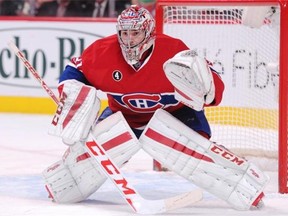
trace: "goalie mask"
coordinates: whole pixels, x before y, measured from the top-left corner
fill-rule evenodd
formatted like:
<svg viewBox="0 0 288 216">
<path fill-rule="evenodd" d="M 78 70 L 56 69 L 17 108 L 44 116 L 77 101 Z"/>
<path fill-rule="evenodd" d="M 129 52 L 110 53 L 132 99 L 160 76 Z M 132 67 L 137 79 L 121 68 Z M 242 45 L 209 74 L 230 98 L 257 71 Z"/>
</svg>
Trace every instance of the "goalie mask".
<svg viewBox="0 0 288 216">
<path fill-rule="evenodd" d="M 155 23 L 154 19 L 150 13 L 145 8 L 141 8 L 133 4 L 131 7 L 123 11 L 119 16 L 117 22 L 117 26 L 118 40 L 124 57 L 128 64 L 132 65 L 136 64 L 140 60 L 143 53 L 147 50 L 153 45 L 155 40 L 154 35 Z"/>
</svg>

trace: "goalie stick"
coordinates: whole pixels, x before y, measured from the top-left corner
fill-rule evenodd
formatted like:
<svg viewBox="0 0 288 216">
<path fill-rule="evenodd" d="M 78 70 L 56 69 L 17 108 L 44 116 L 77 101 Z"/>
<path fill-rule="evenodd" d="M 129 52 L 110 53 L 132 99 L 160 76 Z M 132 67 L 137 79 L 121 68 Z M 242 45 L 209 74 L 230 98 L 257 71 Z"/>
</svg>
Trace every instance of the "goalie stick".
<svg viewBox="0 0 288 216">
<path fill-rule="evenodd" d="M 203 190 L 197 189 L 187 193 L 180 194 L 176 196 L 164 199 L 152 200 L 144 199 L 130 183 L 124 176 L 121 171 L 106 153 L 105 149 L 94 140 L 96 140 L 90 132 L 84 146 L 89 153 L 94 158 L 101 168 L 105 174 L 117 188 L 122 196 L 129 205 L 136 213 L 143 214 L 156 214 L 161 213 L 175 209 L 183 207 L 196 202 L 202 199 L 203 196 L 202 191 Z M 43 89 L 44 89 L 58 106 L 60 102 L 53 92 L 39 75 L 36 70 L 25 57 L 15 44 L 11 40 L 8 44 L 9 47 L 22 62 L 28 70 L 41 85 Z"/>
</svg>

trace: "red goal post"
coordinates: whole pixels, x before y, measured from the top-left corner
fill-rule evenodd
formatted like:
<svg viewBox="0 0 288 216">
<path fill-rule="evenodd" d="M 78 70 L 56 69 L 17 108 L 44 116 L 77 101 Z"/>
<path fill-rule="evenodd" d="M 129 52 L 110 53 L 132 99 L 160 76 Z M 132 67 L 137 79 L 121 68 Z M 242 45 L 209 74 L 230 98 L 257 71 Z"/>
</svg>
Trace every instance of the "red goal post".
<svg viewBox="0 0 288 216">
<path fill-rule="evenodd" d="M 279 193 L 288 193 L 288 118 L 288 38 L 288 1 L 248 0 L 240 0 L 236 1 L 230 0 L 158 0 L 156 6 L 156 33 L 164 33 L 182 39 L 191 49 L 195 49 L 199 54 L 211 61 L 221 75 L 226 87 L 223 102 L 217 107 L 206 109 L 206 115 L 212 126 L 212 140 L 222 144 L 245 157 L 250 155 L 277 160 L 278 168 Z M 156 166 L 161 166 L 155 162 Z"/>
</svg>

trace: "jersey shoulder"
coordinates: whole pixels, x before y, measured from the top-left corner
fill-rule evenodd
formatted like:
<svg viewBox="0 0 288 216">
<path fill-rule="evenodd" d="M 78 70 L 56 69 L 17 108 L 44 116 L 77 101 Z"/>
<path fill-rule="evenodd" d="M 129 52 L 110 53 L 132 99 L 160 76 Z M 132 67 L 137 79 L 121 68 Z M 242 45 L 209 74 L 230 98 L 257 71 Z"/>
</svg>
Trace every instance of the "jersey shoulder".
<svg viewBox="0 0 288 216">
<path fill-rule="evenodd" d="M 171 58 L 179 52 L 182 51 L 187 50 L 189 49 L 187 45 L 181 40 L 164 34 L 158 34 L 160 35 L 156 35 L 155 45 L 154 54 L 156 53 L 158 55 L 153 55 L 150 57 L 155 59 L 152 61 L 155 61 L 156 60 L 161 62 L 161 59 L 163 62 L 161 63 L 163 63 L 170 58 Z M 160 55 L 158 54 L 161 53 Z"/>
<path fill-rule="evenodd" d="M 182 50 L 185 49 L 189 49 L 187 45 L 180 39 L 169 36 L 165 34 L 156 34 L 156 43 L 167 46 L 172 47 L 177 47 Z"/>
<path fill-rule="evenodd" d="M 120 47 L 118 41 L 117 35 L 116 34 L 103 38 L 101 38 L 95 41 L 89 46 L 85 49 L 81 56 L 82 58 L 83 64 L 88 65 L 92 65 L 94 64 L 101 59 L 104 59 L 101 57 L 105 57 L 107 58 L 112 55 L 120 52 Z"/>
<path fill-rule="evenodd" d="M 103 50 L 109 48 L 119 47 L 118 43 L 118 39 L 116 34 L 113 35 L 98 39 L 95 41 L 85 49 L 82 55 L 85 55 L 93 53 L 98 52 L 101 50 Z"/>
</svg>

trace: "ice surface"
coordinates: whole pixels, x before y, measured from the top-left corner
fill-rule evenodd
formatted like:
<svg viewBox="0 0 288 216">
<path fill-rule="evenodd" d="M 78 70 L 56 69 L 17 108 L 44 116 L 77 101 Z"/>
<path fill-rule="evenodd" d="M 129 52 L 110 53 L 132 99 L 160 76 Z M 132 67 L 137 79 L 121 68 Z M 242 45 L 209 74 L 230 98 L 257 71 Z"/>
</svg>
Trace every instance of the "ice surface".
<svg viewBox="0 0 288 216">
<path fill-rule="evenodd" d="M 46 216 L 50 215 L 61 216 L 129 216 L 135 214 L 121 197 L 113 184 L 108 181 L 95 193 L 89 199 L 77 204 L 60 204 L 52 203 L 47 197 L 42 178 L 41 173 L 45 168 L 60 159 L 66 148 L 59 138 L 50 136 L 47 133 L 52 116 L 43 115 L 4 114 L 2 113 L 0 118 L 0 216 Z M 158 199 L 165 198 L 195 189 L 193 184 L 178 176 L 170 172 L 156 172 L 152 171 L 152 159 L 144 152 L 140 150 L 129 162 L 123 169 L 124 174 L 138 190 L 143 197 L 149 199 Z M 266 196 L 264 200 L 265 204 L 264 208 L 260 210 L 246 211 L 237 211 L 233 209 L 224 202 L 213 196 L 205 192 L 203 200 L 195 204 L 163 214 L 168 216 L 179 215 L 184 216 L 231 215 L 244 216 L 288 215 L 288 195 L 278 194 L 278 181 L 277 172 L 273 171 L 268 172 L 271 178 L 269 185 L 265 189 Z"/>
</svg>

